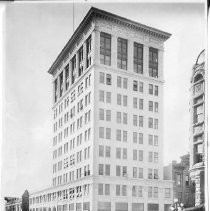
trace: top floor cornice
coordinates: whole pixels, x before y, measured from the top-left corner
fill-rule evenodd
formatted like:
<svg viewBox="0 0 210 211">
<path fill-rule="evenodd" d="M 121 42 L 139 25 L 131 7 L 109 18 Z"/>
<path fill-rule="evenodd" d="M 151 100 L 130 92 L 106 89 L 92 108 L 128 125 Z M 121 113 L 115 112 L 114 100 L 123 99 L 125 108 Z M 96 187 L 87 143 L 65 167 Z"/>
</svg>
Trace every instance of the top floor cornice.
<svg viewBox="0 0 210 211">
<path fill-rule="evenodd" d="M 147 26 L 143 24 L 133 21 L 117 15 L 92 7 L 91 8 L 86 15 L 71 37 L 58 56 L 50 68 L 49 67 L 48 73 L 52 74 L 69 52 L 70 50 L 75 44 L 79 38 L 83 33 L 88 25 L 96 18 L 101 18 L 117 24 L 125 26 L 131 28 L 149 35 L 149 36 L 153 36 L 165 41 L 172 35 L 168 33 L 157 29 L 152 27 Z"/>
</svg>

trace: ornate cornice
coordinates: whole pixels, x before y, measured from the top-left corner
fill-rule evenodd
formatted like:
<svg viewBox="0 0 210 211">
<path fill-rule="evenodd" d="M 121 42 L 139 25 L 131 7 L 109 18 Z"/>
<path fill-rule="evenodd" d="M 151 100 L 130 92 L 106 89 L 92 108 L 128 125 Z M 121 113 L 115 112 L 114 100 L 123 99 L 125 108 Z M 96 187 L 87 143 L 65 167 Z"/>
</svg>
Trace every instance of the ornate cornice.
<svg viewBox="0 0 210 211">
<path fill-rule="evenodd" d="M 152 36 L 156 37 L 163 40 L 164 41 L 168 39 L 171 35 L 171 34 L 142 24 L 125 18 L 96 8 L 92 7 L 91 8 L 86 15 L 74 33 L 60 53 L 50 68 L 49 67 L 48 73 L 53 74 L 56 69 L 60 64 L 62 60 L 66 57 L 66 54 L 68 54 L 70 50 L 76 43 L 79 38 L 83 33 L 88 24 L 96 18 L 102 18 L 109 21 L 134 29 L 149 35 Z"/>
</svg>

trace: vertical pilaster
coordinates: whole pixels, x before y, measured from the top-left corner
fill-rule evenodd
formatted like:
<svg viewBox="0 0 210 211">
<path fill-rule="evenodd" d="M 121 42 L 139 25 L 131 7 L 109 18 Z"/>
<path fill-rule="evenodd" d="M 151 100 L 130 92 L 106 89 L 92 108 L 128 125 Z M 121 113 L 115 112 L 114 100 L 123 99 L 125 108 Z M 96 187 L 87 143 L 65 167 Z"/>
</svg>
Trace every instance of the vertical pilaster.
<svg viewBox="0 0 210 211">
<path fill-rule="evenodd" d="M 117 68 L 117 36 L 113 35 L 111 37 L 111 65 L 113 68 Z"/>
<path fill-rule="evenodd" d="M 128 40 L 128 53 L 127 51 L 128 55 L 128 65 L 127 70 L 131 72 L 133 72 L 133 48 L 134 42 L 132 40 Z"/>
<path fill-rule="evenodd" d="M 95 64 L 99 64 L 100 62 L 100 31 L 96 29 L 93 31 L 93 44 L 94 42 L 93 55 L 94 55 L 93 62 Z"/>
<path fill-rule="evenodd" d="M 148 45 L 144 45 L 143 48 L 143 75 L 145 76 L 149 76 L 149 46 Z"/>
<path fill-rule="evenodd" d="M 164 79 L 163 70 L 163 61 L 164 63 L 163 58 L 163 50 L 162 49 L 158 49 L 158 78 L 160 79 Z"/>
</svg>

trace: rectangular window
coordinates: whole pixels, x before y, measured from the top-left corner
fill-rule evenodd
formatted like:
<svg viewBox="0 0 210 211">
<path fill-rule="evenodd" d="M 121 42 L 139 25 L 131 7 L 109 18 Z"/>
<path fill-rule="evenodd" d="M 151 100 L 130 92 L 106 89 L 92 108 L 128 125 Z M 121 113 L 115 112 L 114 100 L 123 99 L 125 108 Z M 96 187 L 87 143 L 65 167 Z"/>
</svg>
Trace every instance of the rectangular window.
<svg viewBox="0 0 210 211">
<path fill-rule="evenodd" d="M 125 148 L 123 148 L 123 159 L 127 159 L 127 149 Z"/>
<path fill-rule="evenodd" d="M 117 105 L 121 105 L 121 94 L 117 94 Z"/>
<path fill-rule="evenodd" d="M 111 35 L 106 33 L 101 32 L 100 35 L 100 60 L 101 64 L 109 65 L 110 67 L 111 63 Z"/>
<path fill-rule="evenodd" d="M 99 174 L 99 175 L 103 175 L 104 173 L 104 165 L 103 164 L 99 164 L 99 172 L 98 170 Z"/>
<path fill-rule="evenodd" d="M 143 99 L 139 99 L 139 109 L 142 110 L 143 110 Z"/>
<path fill-rule="evenodd" d="M 99 146 L 99 157 L 104 157 L 104 146 L 100 145 Z"/>
<path fill-rule="evenodd" d="M 79 59 L 79 68 L 78 75 L 81 76 L 83 72 L 83 46 L 82 46 L 79 51 L 78 53 Z"/>
<path fill-rule="evenodd" d="M 110 176 L 110 166 L 111 165 L 107 164 L 105 166 L 105 174 L 106 176 Z"/>
<path fill-rule="evenodd" d="M 143 93 L 143 82 L 139 82 L 139 92 Z"/>
<path fill-rule="evenodd" d="M 104 127 L 99 127 L 99 138 L 104 138 Z"/>
<path fill-rule="evenodd" d="M 132 196 L 136 197 L 137 195 L 137 186 L 132 186 Z"/>
<path fill-rule="evenodd" d="M 153 111 L 153 101 L 149 101 L 149 109 L 147 110 L 152 111 Z"/>
<path fill-rule="evenodd" d="M 153 95 L 153 85 L 151 84 L 149 84 L 149 94 Z"/>
<path fill-rule="evenodd" d="M 127 89 L 128 83 L 128 79 L 127 78 L 123 78 L 123 88 L 126 89 Z"/>
<path fill-rule="evenodd" d="M 106 103 L 111 103 L 111 92 L 106 92 Z"/>
<path fill-rule="evenodd" d="M 124 177 L 128 176 L 127 175 L 127 166 L 123 166 L 122 175 Z"/>
<path fill-rule="evenodd" d="M 118 68 L 127 70 L 127 41 L 126 39 L 118 38 L 117 53 L 117 64 Z"/>
<path fill-rule="evenodd" d="M 137 108 L 137 98 L 135 96 L 133 99 L 133 108 Z"/>
<path fill-rule="evenodd" d="M 98 195 L 103 195 L 103 184 L 98 184 Z"/>
<path fill-rule="evenodd" d="M 137 143 L 137 132 L 133 132 L 133 143 Z"/>
<path fill-rule="evenodd" d="M 170 188 L 165 188 L 165 198 L 170 198 L 171 197 L 170 194 L 171 190 L 170 192 Z"/>
<path fill-rule="evenodd" d="M 70 66 L 72 66 L 71 77 L 71 83 L 74 84 L 76 76 L 76 56 L 74 56 L 71 61 L 72 65 Z"/>
<path fill-rule="evenodd" d="M 123 113 L 123 124 L 127 124 L 127 113 Z"/>
<path fill-rule="evenodd" d="M 116 157 L 117 159 L 121 159 L 121 148 L 116 148 Z"/>
<path fill-rule="evenodd" d="M 153 152 L 149 152 L 148 161 L 149 162 L 153 162 Z"/>
<path fill-rule="evenodd" d="M 111 110 L 106 110 L 106 121 L 111 121 Z"/>
<path fill-rule="evenodd" d="M 138 82 L 134 80 L 133 83 L 133 91 L 138 91 Z"/>
<path fill-rule="evenodd" d="M 100 90 L 99 93 L 99 100 L 100 102 L 104 102 L 104 91 Z"/>
<path fill-rule="evenodd" d="M 116 130 L 116 139 L 117 141 L 121 141 L 121 130 Z"/>
<path fill-rule="evenodd" d="M 158 78 L 158 49 L 153 48 L 149 48 L 149 76 L 151 77 Z"/>
<path fill-rule="evenodd" d="M 158 153 L 156 152 L 154 152 L 154 162 L 157 163 L 158 163 Z"/>
<path fill-rule="evenodd" d="M 154 187 L 154 198 L 158 198 L 158 187 Z"/>
<path fill-rule="evenodd" d="M 143 116 L 139 116 L 139 127 L 143 127 Z"/>
<path fill-rule="evenodd" d="M 112 84 L 111 75 L 110 74 L 106 74 L 106 83 L 107 85 L 111 85 Z"/>
<path fill-rule="evenodd" d="M 121 112 L 117 112 L 116 119 L 117 117 L 116 121 L 117 123 L 121 123 Z"/>
<path fill-rule="evenodd" d="M 105 80 L 105 74 L 102 72 L 98 73 L 100 74 L 100 83 L 104 84 Z"/>
<path fill-rule="evenodd" d="M 143 74 L 143 46 L 142 44 L 134 43 L 134 55 L 133 62 L 134 68 L 134 72 L 141 74 Z"/>
<path fill-rule="evenodd" d="M 137 178 L 137 167 L 133 167 L 133 178 Z"/>
<path fill-rule="evenodd" d="M 153 118 L 149 118 L 148 122 L 148 126 L 149 128 L 153 128 Z"/>
<path fill-rule="evenodd" d="M 153 145 L 153 135 L 148 135 L 148 143 L 149 145 Z"/>
<path fill-rule="evenodd" d="M 123 131 L 123 142 L 127 142 L 127 131 Z"/>
<path fill-rule="evenodd" d="M 116 196 L 120 196 L 120 185 L 116 185 Z"/>
<path fill-rule="evenodd" d="M 139 178 L 143 178 L 143 168 L 139 168 Z"/>
<path fill-rule="evenodd" d="M 104 109 L 99 109 L 99 120 L 104 120 Z"/>
<path fill-rule="evenodd" d="M 66 65 L 65 70 L 65 87 L 67 91 L 69 87 L 69 65 L 70 64 Z"/>
<path fill-rule="evenodd" d="M 119 76 L 117 76 L 117 87 L 121 88 L 122 84 L 122 78 Z"/>
<path fill-rule="evenodd" d="M 139 150 L 139 161 L 143 161 L 143 150 Z"/>
<path fill-rule="evenodd" d="M 58 96 L 58 80 L 57 78 L 54 82 L 54 102 L 57 102 Z"/>
<path fill-rule="evenodd" d="M 63 87 L 63 72 L 61 72 L 59 76 L 60 88 L 59 86 L 60 90 L 60 98 L 63 94 L 63 90 L 64 92 Z"/>
<path fill-rule="evenodd" d="M 189 186 L 190 183 L 189 182 L 189 175 L 185 175 L 185 184 L 188 188 Z"/>
<path fill-rule="evenodd" d="M 158 96 L 158 86 L 155 86 L 154 89 L 154 95 L 157 96 Z"/>
<path fill-rule="evenodd" d="M 154 105 L 154 110 L 157 114 L 158 110 L 158 102 L 155 102 Z"/>
<path fill-rule="evenodd" d="M 106 154 L 105 155 L 106 157 L 110 157 L 111 151 L 111 147 L 110 146 L 106 146 L 105 151 Z"/>
<path fill-rule="evenodd" d="M 106 128 L 106 139 L 111 139 L 111 128 Z"/>
<path fill-rule="evenodd" d="M 158 119 L 154 119 L 154 129 L 158 129 Z"/>
<path fill-rule="evenodd" d="M 109 184 L 105 184 L 105 195 L 110 195 L 110 185 Z M 89 209 L 88 208 L 88 210 L 89 210 Z"/>
<path fill-rule="evenodd" d="M 87 53 L 87 66 L 86 64 L 87 68 L 91 65 L 91 51 L 92 47 L 91 40 L 91 36 L 87 39 L 86 44 L 86 49 L 87 47 L 86 51 L 87 49 L 86 55 Z"/>
<path fill-rule="evenodd" d="M 127 186 L 126 185 L 122 185 L 122 196 L 127 196 Z"/>
<path fill-rule="evenodd" d="M 137 115 L 133 115 L 133 126 L 137 126 Z"/>
<path fill-rule="evenodd" d="M 116 169 L 116 176 L 121 176 L 121 166 L 118 166 L 117 164 Z"/>
<path fill-rule="evenodd" d="M 182 181 L 181 180 L 181 174 L 177 174 L 176 177 L 176 184 L 179 186 L 181 186 Z"/>
<path fill-rule="evenodd" d="M 127 101 L 128 97 L 125 95 L 123 95 L 123 106 L 127 106 Z"/>
<path fill-rule="evenodd" d="M 158 179 L 159 178 L 158 173 L 158 169 L 154 169 L 154 179 Z"/>
<path fill-rule="evenodd" d="M 155 135 L 154 138 L 154 146 L 158 146 L 158 136 Z"/>
<path fill-rule="evenodd" d="M 137 150 L 135 150 L 137 149 L 133 150 L 133 160 L 137 160 Z"/>
<path fill-rule="evenodd" d="M 148 198 L 152 198 L 152 187 L 150 185 L 148 188 Z"/>
<path fill-rule="evenodd" d="M 139 144 L 143 144 L 143 133 L 139 133 Z"/>
</svg>

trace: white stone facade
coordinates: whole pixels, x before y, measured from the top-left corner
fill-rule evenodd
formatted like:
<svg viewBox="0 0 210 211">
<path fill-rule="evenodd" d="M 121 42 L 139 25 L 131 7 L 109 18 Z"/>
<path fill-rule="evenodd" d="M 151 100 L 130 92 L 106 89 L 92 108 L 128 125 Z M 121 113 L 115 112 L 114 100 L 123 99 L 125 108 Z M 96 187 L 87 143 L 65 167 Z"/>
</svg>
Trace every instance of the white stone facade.
<svg viewBox="0 0 210 211">
<path fill-rule="evenodd" d="M 141 25 L 139 29 L 134 27 L 138 24 L 94 8 L 92 8 L 86 17 L 83 26 L 78 29 L 73 37 L 65 47 L 49 71 L 53 75 L 54 95 L 54 101 L 56 89 L 58 96 L 63 88 L 62 95 L 53 102 L 54 119 L 53 124 L 53 138 L 52 187 L 30 195 L 30 211 L 49 210 L 90 210 L 95 211 L 116 210 L 127 211 L 167 210 L 172 201 L 172 191 L 173 185 L 172 181 L 163 181 L 163 85 L 164 81 L 163 70 L 163 43 L 170 35 L 155 29 L 150 28 L 151 31 Z M 111 35 L 111 65 L 105 65 L 100 63 L 100 38 L 102 32 Z M 127 70 L 119 69 L 117 63 L 118 51 L 118 37 L 127 40 Z M 135 42 L 143 45 L 143 74 L 135 73 L 133 69 L 134 46 Z M 152 46 L 158 53 L 158 77 L 149 77 L 149 50 Z M 72 75 L 73 70 L 72 65 L 74 56 L 76 56 L 76 78 L 74 83 Z M 69 86 L 66 90 L 66 67 L 69 63 Z M 83 47 L 83 61 L 79 62 L 79 51 Z M 59 80 L 63 71 L 63 87 L 59 90 L 60 85 Z M 89 46 L 87 42 L 91 35 L 91 50 L 87 52 Z M 79 69 L 83 65 L 83 73 L 79 77 Z M 134 91 L 134 84 L 137 80 L 137 91 Z M 152 128 L 149 128 L 149 117 L 152 122 Z M 149 87 L 153 89 L 153 93 L 149 94 Z M 57 78 L 57 90 L 54 83 Z M 149 112 L 149 101 L 152 102 L 150 108 Z M 135 103 L 137 99 L 137 109 Z M 91 61 L 91 65 L 87 60 Z"/>
</svg>

